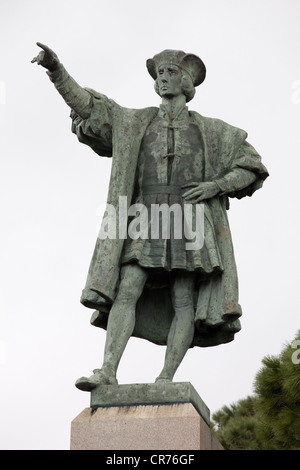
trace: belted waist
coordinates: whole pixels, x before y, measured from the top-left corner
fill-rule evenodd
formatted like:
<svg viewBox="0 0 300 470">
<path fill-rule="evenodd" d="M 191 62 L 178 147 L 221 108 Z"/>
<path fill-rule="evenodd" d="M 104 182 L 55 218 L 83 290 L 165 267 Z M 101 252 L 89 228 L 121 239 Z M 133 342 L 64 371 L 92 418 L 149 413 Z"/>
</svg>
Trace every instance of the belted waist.
<svg viewBox="0 0 300 470">
<path fill-rule="evenodd" d="M 142 192 L 144 195 L 157 194 L 164 194 L 181 195 L 182 193 L 182 187 L 178 185 L 172 185 L 158 184 L 154 184 L 152 185 L 146 185 L 142 186 Z"/>
</svg>

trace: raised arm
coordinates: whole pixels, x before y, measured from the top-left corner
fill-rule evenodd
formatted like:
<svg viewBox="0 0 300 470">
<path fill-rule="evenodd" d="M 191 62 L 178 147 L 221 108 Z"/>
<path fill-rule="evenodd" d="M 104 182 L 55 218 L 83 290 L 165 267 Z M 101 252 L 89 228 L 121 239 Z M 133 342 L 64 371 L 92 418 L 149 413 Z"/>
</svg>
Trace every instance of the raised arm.
<svg viewBox="0 0 300 470">
<path fill-rule="evenodd" d="M 31 62 L 42 66 L 47 69 L 47 73 L 64 100 L 71 109 L 83 119 L 89 118 L 91 107 L 91 95 L 76 82 L 68 73 L 60 61 L 56 53 L 47 46 L 37 41 L 37 45 L 42 49 L 37 56 L 33 58 Z"/>
</svg>

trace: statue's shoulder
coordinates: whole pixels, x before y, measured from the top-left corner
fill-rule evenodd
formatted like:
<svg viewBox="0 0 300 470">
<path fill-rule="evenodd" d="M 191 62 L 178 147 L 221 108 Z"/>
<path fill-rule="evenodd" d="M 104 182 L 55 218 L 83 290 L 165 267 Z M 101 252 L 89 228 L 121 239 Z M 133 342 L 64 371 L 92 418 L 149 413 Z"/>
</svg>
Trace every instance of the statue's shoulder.
<svg viewBox="0 0 300 470">
<path fill-rule="evenodd" d="M 157 107 L 144 107 L 146 108 L 134 109 L 132 110 L 137 118 L 140 118 L 151 119 L 157 115 L 159 110 L 159 108 Z"/>
<path fill-rule="evenodd" d="M 221 119 L 217 118 L 208 117 L 201 115 L 195 111 L 190 111 L 190 114 L 193 119 L 204 131 L 209 132 L 213 132 L 221 135 L 223 134 L 234 135 L 238 135 L 243 139 L 247 137 L 247 132 L 240 128 L 228 123 Z"/>
<path fill-rule="evenodd" d="M 148 124 L 157 116 L 159 109 L 158 107 L 133 108 L 128 108 L 120 106 L 119 109 L 119 115 L 124 121 L 124 119 L 129 122 L 133 122 L 136 124 L 141 123 L 139 124 L 144 125 Z"/>
<path fill-rule="evenodd" d="M 111 108 L 120 109 L 123 113 L 130 114 L 133 116 L 138 116 L 136 117 L 143 116 L 154 115 L 158 113 L 158 108 L 154 106 L 143 108 L 128 108 L 117 103 L 113 100 L 102 93 L 97 92 L 99 91 L 94 90 L 91 88 L 85 88 L 95 100 L 100 101 L 105 104 Z"/>
<path fill-rule="evenodd" d="M 136 108 L 138 109 L 125 107 L 117 103 L 112 99 L 103 94 L 96 91 L 90 88 L 85 88 L 95 100 L 97 102 L 103 104 L 113 112 L 118 115 L 122 115 L 129 119 L 131 117 L 144 120 L 153 119 L 157 114 L 159 109 L 158 107 L 154 107 Z"/>
<path fill-rule="evenodd" d="M 89 88 L 85 88 L 85 89 L 92 97 L 97 102 L 103 103 L 105 105 L 110 108 L 119 107 L 119 105 L 111 99 L 106 96 L 106 95 L 94 90 L 94 89 Z"/>
</svg>

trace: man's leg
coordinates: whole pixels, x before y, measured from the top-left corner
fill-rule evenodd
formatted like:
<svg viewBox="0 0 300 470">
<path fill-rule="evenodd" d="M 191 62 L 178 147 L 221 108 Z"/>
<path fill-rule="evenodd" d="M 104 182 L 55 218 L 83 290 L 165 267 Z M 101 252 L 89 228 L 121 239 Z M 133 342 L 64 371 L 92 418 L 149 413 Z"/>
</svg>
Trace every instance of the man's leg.
<svg viewBox="0 0 300 470">
<path fill-rule="evenodd" d="M 109 313 L 103 364 L 101 369 L 94 369 L 94 375 L 88 378 L 84 377 L 77 380 L 76 385 L 78 389 L 88 391 L 95 387 L 100 383 L 107 384 L 117 383 L 116 376 L 117 369 L 121 358 L 128 341 L 132 334 L 135 325 L 136 303 L 141 295 L 148 276 L 147 271 L 143 269 L 136 264 L 131 264 L 121 267 L 121 280 L 117 296 Z"/>
<path fill-rule="evenodd" d="M 174 316 L 167 339 L 167 346 L 164 366 L 159 376 L 157 377 L 156 382 L 163 381 L 172 381 L 174 375 L 192 342 L 194 334 L 194 307 L 193 303 L 194 291 L 194 273 L 183 272 L 178 274 L 172 286 L 172 299 L 174 311 Z"/>
<path fill-rule="evenodd" d="M 122 355 L 129 339 L 132 335 L 135 324 L 136 304 L 141 295 L 148 276 L 147 271 L 136 264 L 131 264 L 123 267 L 121 273 L 121 281 L 118 294 L 109 315 L 103 365 L 102 369 L 112 371 L 115 375 Z"/>
</svg>

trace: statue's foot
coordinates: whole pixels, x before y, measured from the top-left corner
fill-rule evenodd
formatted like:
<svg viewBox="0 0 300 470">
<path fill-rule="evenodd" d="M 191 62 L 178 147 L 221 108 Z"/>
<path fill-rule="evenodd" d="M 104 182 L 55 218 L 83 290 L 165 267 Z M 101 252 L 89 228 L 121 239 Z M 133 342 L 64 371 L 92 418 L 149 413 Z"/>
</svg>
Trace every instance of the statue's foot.
<svg viewBox="0 0 300 470">
<path fill-rule="evenodd" d="M 77 380 L 75 384 L 75 386 L 79 389 L 83 391 L 90 391 L 95 388 L 99 385 L 103 384 L 104 385 L 113 385 L 118 384 L 117 380 L 115 376 L 109 375 L 106 373 L 101 369 L 96 369 L 93 371 L 93 375 L 88 378 L 86 377 L 82 377 Z"/>
</svg>

